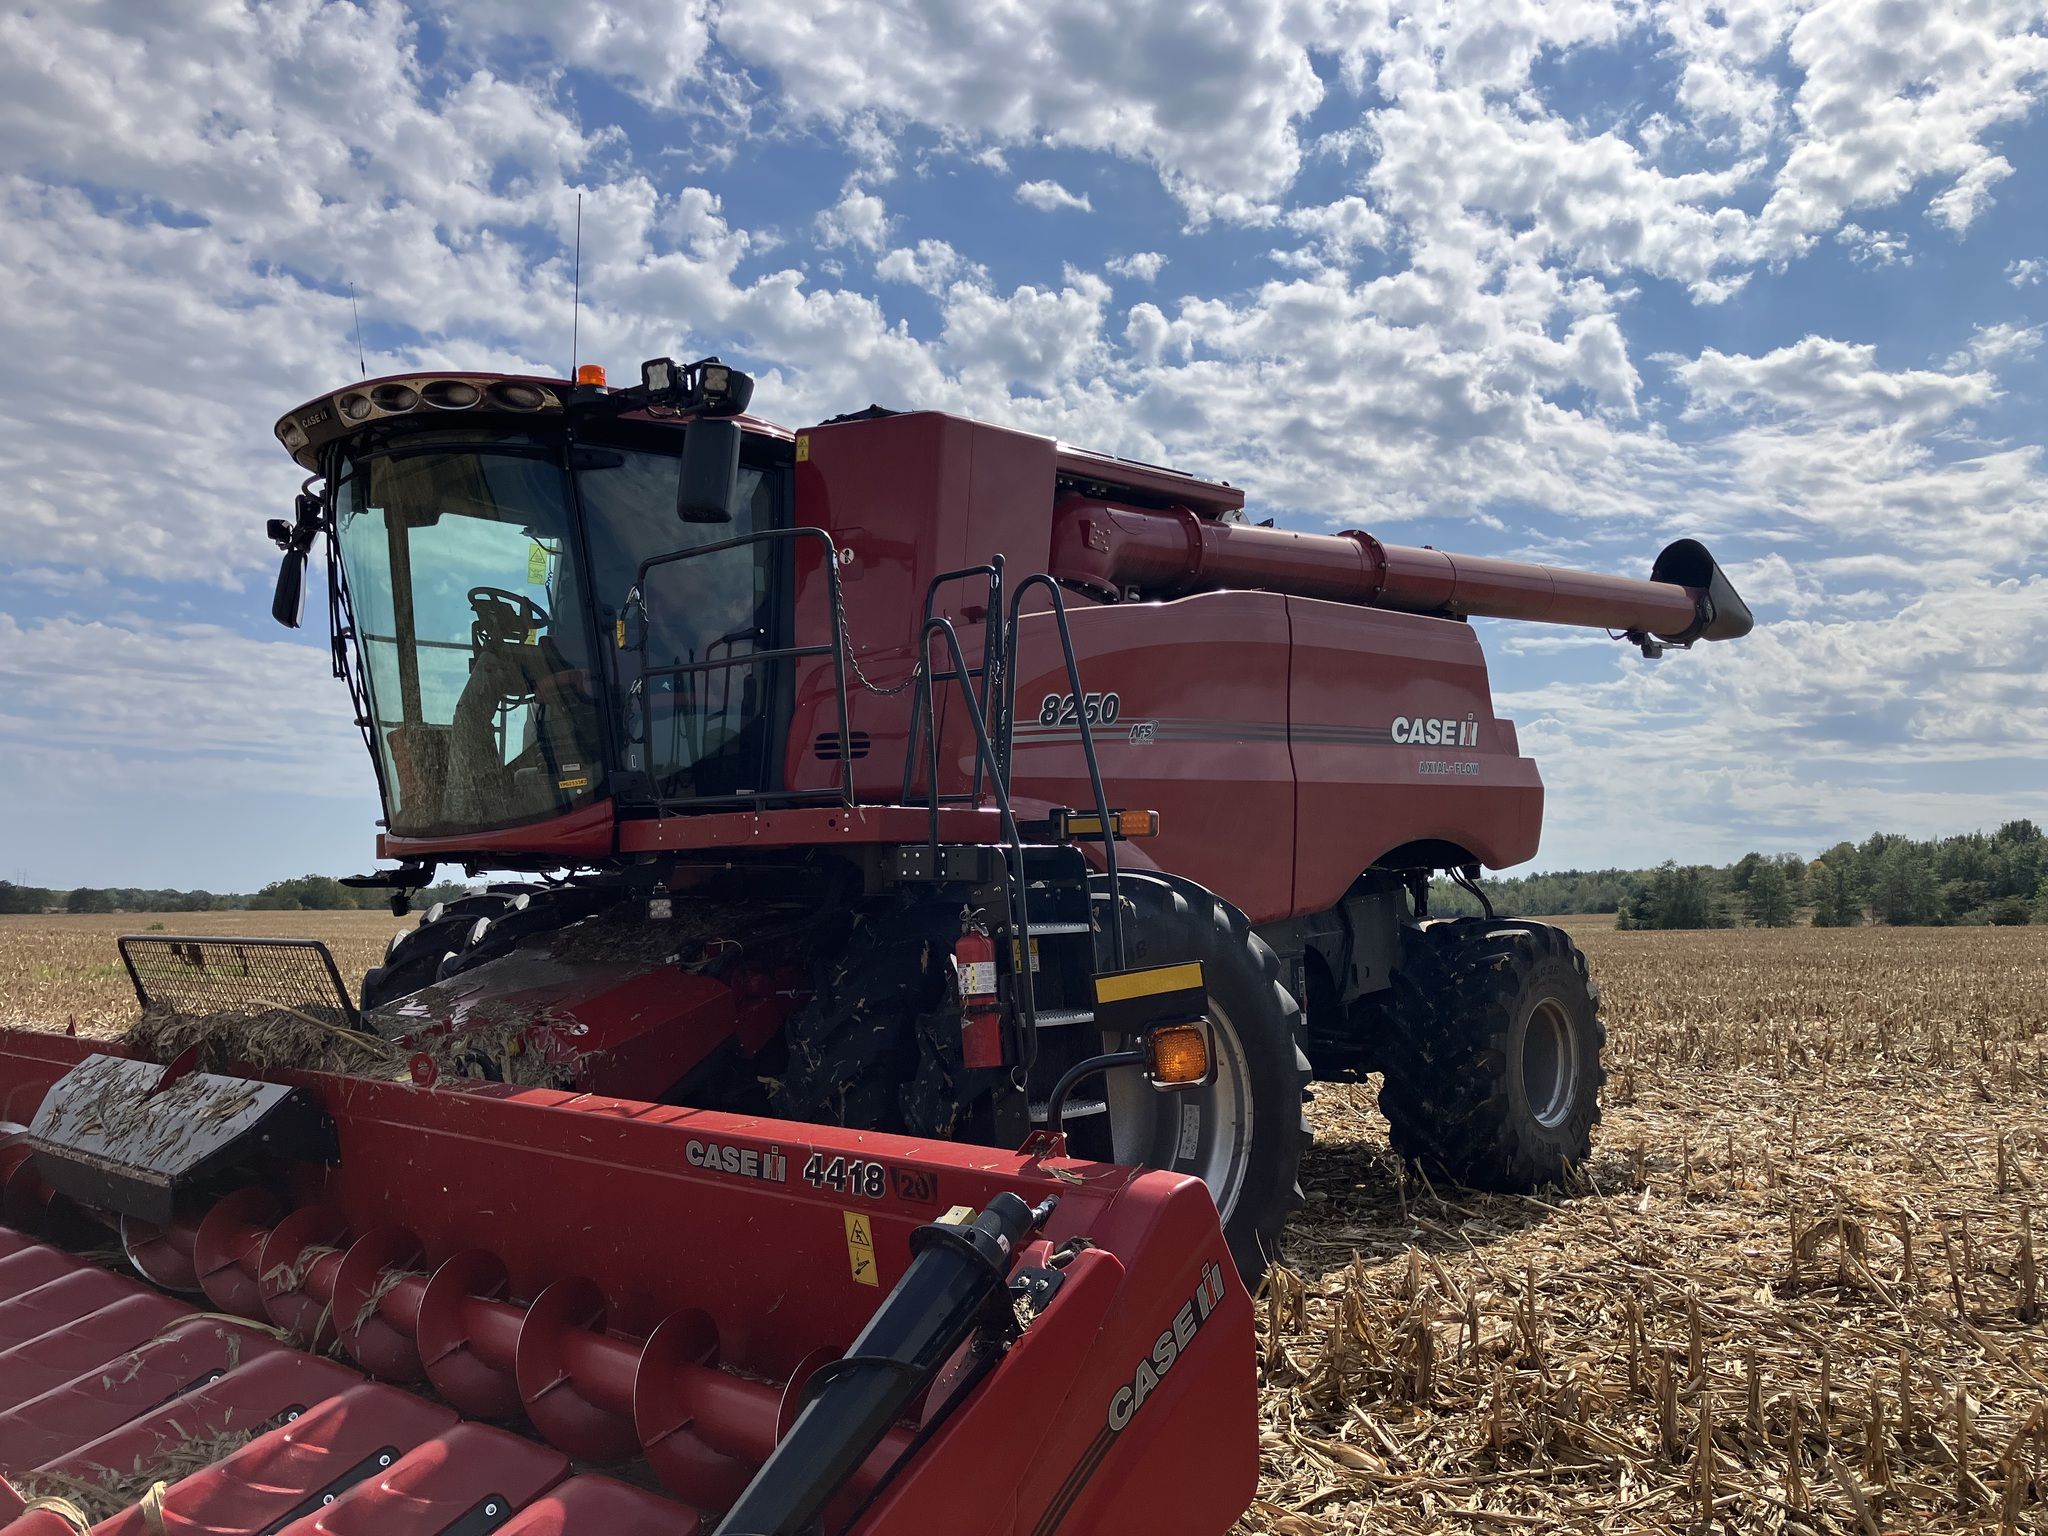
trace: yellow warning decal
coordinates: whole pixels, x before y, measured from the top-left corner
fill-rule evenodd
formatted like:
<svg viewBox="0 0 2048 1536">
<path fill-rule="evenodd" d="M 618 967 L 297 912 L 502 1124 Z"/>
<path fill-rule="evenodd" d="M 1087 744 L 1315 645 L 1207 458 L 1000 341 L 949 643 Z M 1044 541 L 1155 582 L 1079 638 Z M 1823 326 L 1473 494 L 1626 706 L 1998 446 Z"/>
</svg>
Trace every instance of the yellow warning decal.
<svg viewBox="0 0 2048 1536">
<path fill-rule="evenodd" d="M 1201 964 L 1196 961 L 1154 968 L 1097 978 L 1094 983 L 1097 1003 L 1110 1003 L 1184 990 L 1198 990 L 1204 987 Z"/>
<path fill-rule="evenodd" d="M 535 543 L 530 546 L 527 567 L 527 577 L 529 584 L 540 584 L 546 582 L 548 571 L 548 555 L 541 545 Z"/>
<path fill-rule="evenodd" d="M 558 780 L 558 790 L 566 791 L 579 790 L 588 787 L 589 782 L 588 778 L 571 778 Z"/>
<path fill-rule="evenodd" d="M 626 622 L 624 616 L 619 616 L 616 621 L 615 626 L 616 648 L 625 649 L 627 644 L 626 633 Z"/>
<path fill-rule="evenodd" d="M 809 455 L 809 439 L 807 435 L 798 435 L 795 440 L 795 462 L 807 462 Z"/>
<path fill-rule="evenodd" d="M 870 1218 L 863 1214 L 849 1211 L 843 1212 L 851 1276 L 856 1282 L 878 1288 L 879 1282 L 876 1265 Z"/>
</svg>

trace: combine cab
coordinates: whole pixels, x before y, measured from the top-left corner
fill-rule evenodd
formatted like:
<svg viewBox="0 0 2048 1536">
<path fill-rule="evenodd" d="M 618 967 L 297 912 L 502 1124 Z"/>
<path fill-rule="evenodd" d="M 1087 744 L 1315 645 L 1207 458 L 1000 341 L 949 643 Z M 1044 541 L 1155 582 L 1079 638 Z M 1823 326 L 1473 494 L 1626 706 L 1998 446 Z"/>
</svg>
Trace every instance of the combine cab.
<svg viewBox="0 0 2048 1536">
<path fill-rule="evenodd" d="M 1558 1177 L 1588 1149 L 1601 1077 L 1597 993 L 1567 937 L 1538 923 L 1430 919 L 1429 878 L 1520 862 L 1535 852 L 1542 787 L 1490 699 L 1472 614 L 1608 627 L 1649 652 L 1744 634 L 1750 616 L 1703 547 L 1673 544 L 1644 582 L 1254 526 L 1232 487 L 949 416 L 872 409 L 794 434 L 746 415 L 752 382 L 723 363 L 658 360 L 633 385 L 465 374 L 396 377 L 328 393 L 280 420 L 278 439 L 311 476 L 287 521 L 274 614 L 297 625 L 308 558 L 323 552 L 336 674 L 349 685 L 385 807 L 376 875 L 398 912 L 445 867 L 517 875 L 425 912 L 358 985 L 316 945 L 168 937 L 123 941 L 145 1020 L 121 1047 L 0 1033 L 0 1466 L 24 1498 L 7 1535 L 80 1529 L 263 1532 L 1223 1532 L 1248 1503 L 1258 1468 L 1249 1298 L 1296 1195 L 1307 1081 L 1378 1073 L 1397 1149 L 1442 1177 L 1520 1189 Z M 135 1281 L 63 1247 L 120 1252 Z"/>
</svg>

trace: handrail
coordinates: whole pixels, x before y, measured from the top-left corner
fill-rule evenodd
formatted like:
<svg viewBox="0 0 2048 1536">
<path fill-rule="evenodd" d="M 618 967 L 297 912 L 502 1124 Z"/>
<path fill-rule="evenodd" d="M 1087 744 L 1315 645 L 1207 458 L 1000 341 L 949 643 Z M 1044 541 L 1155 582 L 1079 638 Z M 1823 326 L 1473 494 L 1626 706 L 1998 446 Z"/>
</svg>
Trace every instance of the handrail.
<svg viewBox="0 0 2048 1536">
<path fill-rule="evenodd" d="M 1027 1079 L 1037 1058 L 1035 987 L 1029 963 L 1030 927 L 1023 839 L 1011 807 L 1005 775 L 996 771 L 994 751 L 981 708 L 968 682 L 964 657 L 953 621 L 940 615 L 925 620 L 919 637 L 919 659 L 926 673 L 925 688 L 930 690 L 930 640 L 935 632 L 944 637 L 955 668 L 950 675 L 959 688 L 975 738 L 977 754 L 989 763 L 991 787 L 996 798 L 1005 843 L 1005 860 L 1011 871 L 1017 929 L 1023 958 L 1011 967 L 1018 980 L 1022 1017 L 1020 1074 Z M 926 731 L 931 794 L 929 801 L 931 846 L 939 847 L 939 806 L 937 793 L 939 761 L 938 732 Z"/>
<path fill-rule="evenodd" d="M 847 654 L 837 546 L 825 529 L 814 527 L 770 528 L 651 557 L 641 563 L 625 603 L 638 610 L 642 631 L 639 649 L 643 654 L 642 674 L 634 680 L 632 691 L 641 701 L 643 740 L 651 736 L 650 702 L 644 687 L 646 678 L 727 669 L 737 666 L 830 653 L 833 660 L 839 738 L 840 800 L 850 810 L 855 804 L 846 674 Z M 645 592 L 648 573 L 655 568 L 770 540 L 813 538 L 822 545 L 830 598 L 832 639 L 829 645 L 785 646 L 722 659 L 663 667 L 648 667 L 643 663 L 649 625 Z M 687 802 L 700 804 L 816 800 L 824 790 L 779 790 L 746 795 L 689 797 Z"/>
<path fill-rule="evenodd" d="M 1062 592 L 1051 576 L 1037 572 L 1018 583 L 1012 595 L 1005 648 L 1013 657 L 1017 651 L 1022 599 L 1035 586 L 1043 585 L 1049 596 L 1057 626 L 1103 842 L 1105 872 L 1110 890 L 1112 952 L 1117 971 L 1127 969 L 1127 962 L 1115 833 L 1095 745 Z M 1016 667 L 1007 672 L 1000 726 L 1003 749 L 999 769 L 1000 780 L 1007 782 L 1014 743 Z"/>
<path fill-rule="evenodd" d="M 989 579 L 988 614 L 991 621 L 1002 612 L 1004 558 L 999 552 L 988 563 L 937 573 L 927 585 L 921 621 L 930 623 L 939 589 L 948 582 L 979 576 Z M 992 721 L 1002 672 L 1004 637 L 1000 623 L 985 622 L 981 665 L 967 670 L 967 675 L 978 677 L 981 683 L 980 703 L 985 719 Z M 927 666 L 924 685 L 913 694 L 900 797 L 906 804 L 911 799 L 919 738 L 928 723 L 933 730 L 937 729 L 935 699 L 928 699 L 930 676 Z M 982 792 L 983 765 L 977 758 L 971 793 L 949 797 L 979 803 Z"/>
</svg>

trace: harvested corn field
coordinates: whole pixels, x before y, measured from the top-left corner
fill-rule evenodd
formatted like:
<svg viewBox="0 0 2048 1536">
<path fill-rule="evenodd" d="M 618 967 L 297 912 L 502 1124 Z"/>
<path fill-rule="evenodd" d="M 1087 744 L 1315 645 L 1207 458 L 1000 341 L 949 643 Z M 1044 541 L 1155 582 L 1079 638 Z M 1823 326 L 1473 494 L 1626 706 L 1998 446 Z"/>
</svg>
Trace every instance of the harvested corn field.
<svg viewBox="0 0 2048 1536">
<path fill-rule="evenodd" d="M 413 924 L 376 911 L 349 912 L 217 912 L 155 916 L 145 914 L 0 916 L 0 1025 L 64 1026 L 75 1021 L 81 1033 L 119 1033 L 136 1021 L 135 995 L 115 948 L 116 936 L 160 929 L 167 934 L 193 936 L 260 934 L 326 940 L 344 977 L 357 977 L 382 959 L 391 935 Z"/>
<path fill-rule="evenodd" d="M 1264 1486 L 1244 1529 L 1293 1535 L 1345 1531 L 2039 1531 L 2048 1528 L 2048 1330 L 2040 1269 L 2048 1231 L 2048 929 L 1616 933 L 1601 924 L 1573 923 L 1603 989 L 1610 1038 L 1605 1120 L 1580 1189 L 1540 1199 L 1468 1195 L 1402 1179 L 1367 1087 L 1320 1087 L 1312 1115 L 1319 1141 L 1304 1171 L 1309 1203 L 1290 1229 L 1289 1266 L 1263 1298 Z"/>
<path fill-rule="evenodd" d="M 1288 1266 L 1261 1300 L 1265 1480 L 1245 1532 L 1454 1531 L 2032 1531 L 2048 1529 L 2048 1327 L 2041 1272 L 2048 1222 L 2048 929 L 1615 933 L 1602 922 L 1572 922 L 1601 982 L 1610 1037 L 1606 1119 L 1579 1189 L 1538 1199 L 1463 1195 L 1404 1175 L 1389 1156 L 1370 1086 L 1320 1088 L 1312 1114 L 1319 1140 L 1303 1171 L 1309 1202 L 1289 1230 Z M 111 938 L 146 917 L 0 920 L 0 1020 L 116 1029 L 134 1014 Z M 376 914 L 220 914 L 165 920 L 167 927 L 328 937 L 346 974 L 379 959 L 393 923 Z"/>
</svg>

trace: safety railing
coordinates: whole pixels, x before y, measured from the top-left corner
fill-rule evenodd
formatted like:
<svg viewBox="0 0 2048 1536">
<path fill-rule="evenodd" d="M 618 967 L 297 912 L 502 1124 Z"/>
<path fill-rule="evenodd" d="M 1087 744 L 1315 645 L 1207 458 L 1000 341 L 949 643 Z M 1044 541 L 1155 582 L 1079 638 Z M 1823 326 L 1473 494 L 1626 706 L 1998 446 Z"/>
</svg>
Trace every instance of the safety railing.
<svg viewBox="0 0 2048 1536">
<path fill-rule="evenodd" d="M 1004 653 L 1015 656 L 1024 597 L 1033 589 L 1042 588 L 1047 593 L 1057 628 L 1068 681 L 1103 844 L 1104 870 L 1110 889 L 1110 928 L 1115 969 L 1122 971 L 1127 965 L 1115 832 L 1088 712 L 1083 703 L 1086 699 L 1063 596 L 1055 580 L 1045 573 L 1036 573 L 1016 585 L 1008 610 Z M 1014 747 L 1016 669 L 1009 669 L 1001 691 L 1000 752 L 995 769 L 1000 780 L 1007 786 Z M 995 613 L 992 609 L 989 623 L 994 624 Z"/>
<path fill-rule="evenodd" d="M 933 673 L 927 664 L 922 675 L 931 683 L 945 682 L 962 675 L 979 681 L 979 704 L 985 721 L 993 725 L 998 718 L 1005 635 L 999 620 L 1003 603 L 1004 559 L 999 553 L 988 563 L 940 573 L 928 584 L 921 624 L 930 626 L 940 588 L 953 582 L 981 576 L 988 583 L 981 664 L 956 672 Z M 927 722 L 936 720 L 929 688 L 921 686 L 914 691 L 900 798 L 909 804 L 914 792 L 920 734 Z M 940 795 L 934 782 L 927 789 L 943 803 L 980 804 L 985 766 L 977 755 L 970 790 Z M 929 657 L 921 653 L 920 660 L 928 663 Z"/>
<path fill-rule="evenodd" d="M 853 753 L 848 721 L 847 652 L 837 546 L 826 531 L 815 527 L 766 529 L 649 558 L 640 564 L 626 606 L 638 614 L 640 634 L 637 646 L 642 661 L 629 691 L 640 729 L 639 745 L 648 758 L 647 778 L 656 809 L 699 809 L 744 805 L 758 809 L 832 801 L 854 806 Z M 829 656 L 832 662 L 840 781 L 837 787 L 803 789 L 754 787 L 735 792 L 680 795 L 665 794 L 653 769 L 654 696 L 659 680 L 668 679 L 673 700 L 686 680 L 721 674 L 728 680 L 724 698 L 729 712 L 731 671 L 743 667 L 767 667 L 812 656 Z M 743 632 L 724 635 L 708 647 L 705 659 L 647 665 L 647 648 L 652 631 L 646 594 L 650 571 L 768 542 L 790 542 L 812 540 L 821 547 L 829 597 L 831 640 L 807 645 L 790 644 L 738 653 L 735 647 Z M 723 645 L 726 655 L 712 655 Z"/>
<path fill-rule="evenodd" d="M 1037 573 L 1018 583 L 1004 610 L 1002 556 L 986 565 L 939 574 L 928 588 L 920 635 L 916 693 L 903 777 L 903 800 L 910 802 L 919 749 L 923 745 L 928 833 L 933 868 L 939 867 L 940 809 L 945 803 L 982 803 L 985 782 L 998 807 L 1018 932 L 1028 936 L 1030 930 L 1022 838 L 1010 804 L 1010 769 L 1013 756 L 1018 642 L 1024 596 L 1038 588 L 1048 594 L 1069 686 L 1076 701 L 1086 699 L 1062 592 L 1049 574 Z M 1104 849 L 1104 869 L 1111 895 L 1108 923 L 1115 969 L 1128 965 L 1114 827 L 1092 727 L 1084 709 L 1076 709 L 1076 720 Z M 956 686 L 974 738 L 975 758 L 971 792 L 942 793 L 936 686 L 947 681 Z M 933 612 L 938 589 L 946 582 L 983 575 L 990 583 L 981 666 L 968 667 L 953 622 Z M 1025 1072 L 1029 1072 L 1037 1053 L 1035 991 L 1029 965 L 1016 966 Z M 934 634 L 944 637 L 951 665 L 942 670 L 932 665 L 931 640 Z"/>
</svg>

